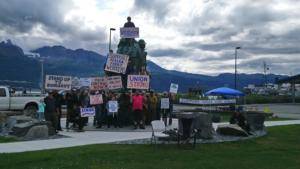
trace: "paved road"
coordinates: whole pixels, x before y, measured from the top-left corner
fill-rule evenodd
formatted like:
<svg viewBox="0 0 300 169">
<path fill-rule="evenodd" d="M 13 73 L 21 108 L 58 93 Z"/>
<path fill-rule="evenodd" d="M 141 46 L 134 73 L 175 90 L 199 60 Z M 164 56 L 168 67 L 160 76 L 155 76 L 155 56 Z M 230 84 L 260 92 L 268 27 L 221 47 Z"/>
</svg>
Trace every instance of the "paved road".
<svg viewBox="0 0 300 169">
<path fill-rule="evenodd" d="M 272 112 L 279 117 L 286 118 L 296 119 L 300 119 L 300 104 L 255 104 L 250 106 L 255 106 L 259 109 L 257 110 L 263 111 L 265 107 L 269 107 L 270 111 Z"/>
<path fill-rule="evenodd" d="M 256 110 L 263 111 L 267 106 L 270 110 L 270 112 L 272 112 L 279 117 L 283 118 L 300 119 L 300 104 L 293 104 L 285 103 L 287 104 L 281 103 L 283 104 L 255 104 L 247 105 L 247 107 L 255 107 L 258 109 Z M 198 106 L 180 105 L 175 105 L 174 108 L 175 110 L 190 109 L 199 108 L 202 106 Z"/>
</svg>

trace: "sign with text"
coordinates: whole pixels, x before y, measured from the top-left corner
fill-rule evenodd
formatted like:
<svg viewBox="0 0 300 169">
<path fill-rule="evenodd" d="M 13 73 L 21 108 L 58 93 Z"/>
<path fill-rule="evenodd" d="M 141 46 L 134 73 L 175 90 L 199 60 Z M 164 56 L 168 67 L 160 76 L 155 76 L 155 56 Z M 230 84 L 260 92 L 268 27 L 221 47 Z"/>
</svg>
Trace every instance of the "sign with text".
<svg viewBox="0 0 300 169">
<path fill-rule="evenodd" d="M 179 103 L 189 104 L 202 105 L 210 105 L 214 104 L 218 105 L 223 104 L 236 104 L 236 100 L 234 99 L 214 100 L 196 100 L 186 99 L 180 98 L 179 101 Z"/>
<path fill-rule="evenodd" d="M 178 91 L 178 84 L 171 83 L 170 88 L 170 93 L 172 93 L 176 94 Z"/>
<path fill-rule="evenodd" d="M 82 87 L 90 87 L 91 83 L 91 79 L 89 78 L 81 78 L 75 77 L 73 78 L 72 79 L 72 88 L 76 88 L 78 89 Z"/>
<path fill-rule="evenodd" d="M 114 53 L 109 55 L 106 63 L 105 70 L 108 71 L 112 72 L 125 74 L 126 72 L 126 70 L 128 62 L 129 56 L 125 55 L 119 54 Z"/>
<path fill-rule="evenodd" d="M 139 28 L 137 27 L 123 27 L 121 28 L 120 29 L 120 37 L 123 38 L 139 38 Z"/>
<path fill-rule="evenodd" d="M 95 95 L 90 95 L 90 105 L 94 105 L 101 104 L 103 103 L 103 99 L 102 94 L 99 94 Z"/>
<path fill-rule="evenodd" d="M 123 88 L 122 87 L 122 81 L 121 76 L 111 76 L 107 77 L 107 83 L 108 89 L 112 90 L 117 89 Z"/>
<path fill-rule="evenodd" d="M 127 88 L 132 89 L 149 89 L 149 82 L 150 80 L 148 75 L 128 75 L 127 82 Z"/>
<path fill-rule="evenodd" d="M 95 116 L 95 108 L 93 107 L 89 107 L 85 108 L 82 108 L 80 109 L 81 117 L 91 117 Z"/>
<path fill-rule="evenodd" d="M 68 76 L 49 75 L 46 75 L 45 84 L 45 89 L 52 90 L 71 90 L 72 81 L 72 77 Z"/>
<path fill-rule="evenodd" d="M 169 109 L 169 98 L 161 98 L 161 109 Z"/>
<path fill-rule="evenodd" d="M 106 90 L 108 86 L 107 87 L 107 82 L 106 77 L 93 77 L 95 78 L 91 78 L 91 81 L 90 90 Z"/>
<path fill-rule="evenodd" d="M 116 113 L 118 112 L 118 102 L 116 101 L 110 101 L 109 100 L 108 105 L 109 111 L 108 109 L 109 114 Z"/>
</svg>

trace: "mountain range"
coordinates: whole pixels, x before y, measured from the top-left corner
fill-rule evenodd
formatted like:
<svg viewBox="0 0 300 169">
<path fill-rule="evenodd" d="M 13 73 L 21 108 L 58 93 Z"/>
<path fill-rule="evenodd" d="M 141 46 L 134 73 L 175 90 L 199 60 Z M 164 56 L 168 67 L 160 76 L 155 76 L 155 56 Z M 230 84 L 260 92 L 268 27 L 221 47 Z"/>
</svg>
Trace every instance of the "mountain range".
<svg viewBox="0 0 300 169">
<path fill-rule="evenodd" d="M 68 49 L 62 46 L 45 46 L 31 51 L 31 54 L 25 54 L 19 46 L 12 44 L 9 40 L 6 42 L 0 42 L 0 71 L 2 72 L 0 75 L 0 84 L 4 84 L 13 86 L 34 87 L 39 87 L 41 76 L 41 60 L 43 60 L 45 74 L 65 75 L 81 77 L 99 76 L 103 76 L 103 67 L 106 57 L 95 52 L 82 49 L 75 49 L 77 50 Z M 151 78 L 150 85 L 152 89 L 159 91 L 168 91 L 171 83 L 175 83 L 179 84 L 179 92 L 187 92 L 189 88 L 200 88 L 206 90 L 218 87 L 226 86 L 229 87 L 234 87 L 234 74 L 228 73 L 222 73 L 217 76 L 213 76 L 194 74 L 172 70 L 166 70 L 155 63 L 148 60 L 147 63 L 147 68 L 151 74 Z M 264 81 L 264 74 L 238 74 L 238 87 L 239 89 L 250 84 L 261 85 Z M 268 82 L 272 83 L 277 79 L 285 77 L 281 75 L 268 74 L 267 76 Z"/>
</svg>

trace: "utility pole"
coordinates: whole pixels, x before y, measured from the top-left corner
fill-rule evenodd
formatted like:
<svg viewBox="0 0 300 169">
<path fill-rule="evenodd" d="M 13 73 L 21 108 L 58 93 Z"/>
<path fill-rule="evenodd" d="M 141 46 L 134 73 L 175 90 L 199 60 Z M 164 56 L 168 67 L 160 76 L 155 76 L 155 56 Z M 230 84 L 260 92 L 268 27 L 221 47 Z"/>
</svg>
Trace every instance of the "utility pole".
<svg viewBox="0 0 300 169">
<path fill-rule="evenodd" d="M 235 80 L 234 81 L 235 89 L 237 89 L 237 50 L 242 48 L 240 47 L 235 47 Z"/>
<path fill-rule="evenodd" d="M 267 62 L 263 61 L 264 73 L 264 80 L 265 88 L 267 88 L 267 70 L 269 70 L 269 68 L 266 63 Z"/>
<path fill-rule="evenodd" d="M 41 65 L 41 92 L 43 95 L 44 91 L 44 62 L 43 58 L 40 59 Z"/>
</svg>

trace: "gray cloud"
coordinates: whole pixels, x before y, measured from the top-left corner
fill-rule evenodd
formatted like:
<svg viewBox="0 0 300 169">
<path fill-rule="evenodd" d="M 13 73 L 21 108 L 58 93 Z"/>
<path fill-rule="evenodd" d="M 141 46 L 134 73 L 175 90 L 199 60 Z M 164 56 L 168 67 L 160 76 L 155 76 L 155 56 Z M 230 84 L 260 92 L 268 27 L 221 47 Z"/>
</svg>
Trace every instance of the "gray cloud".
<svg viewBox="0 0 300 169">
<path fill-rule="evenodd" d="M 182 49 L 184 50 L 180 49 L 172 49 L 168 48 L 170 49 L 159 49 L 151 50 L 149 51 L 149 55 L 153 56 L 154 57 L 166 57 L 164 56 L 171 57 L 181 57 L 185 55 L 185 56 L 187 55 L 186 50 Z"/>
<path fill-rule="evenodd" d="M 63 44 L 68 45 L 67 47 L 75 48 L 79 48 L 96 49 L 100 47 L 94 48 L 94 45 L 107 38 L 103 28 L 99 27 L 92 30 L 88 29 L 84 29 L 81 25 L 83 25 L 83 21 L 78 18 L 67 22 L 65 22 L 64 18 L 65 14 L 73 8 L 73 2 L 70 0 L 4 0 L 0 2 L 0 26 L 2 31 L 6 33 L 7 38 L 15 39 L 13 35 L 18 35 L 19 39 L 16 39 L 17 43 L 25 44 L 25 47 L 39 47 L 43 45 L 59 44 Z M 44 37 L 38 37 L 41 39 L 25 36 L 38 26 L 50 35 L 55 35 L 61 38 L 61 40 Z"/>
<path fill-rule="evenodd" d="M 6 26 L 19 32 L 26 32 L 30 30 L 38 23 L 57 30 L 58 31 L 64 31 L 60 28 L 64 25 L 63 22 L 63 15 L 66 11 L 72 7 L 71 1 L 67 0 L 45 0 L 41 1 L 33 0 L 22 0 L 24 1 L 16 0 L 4 0 L 0 2 L 0 24 Z"/>
<path fill-rule="evenodd" d="M 151 14 L 149 15 L 153 15 L 157 22 L 163 22 L 165 18 L 168 14 L 170 10 L 172 3 L 174 3 L 174 0 L 135 0 L 134 3 L 133 11 L 138 12 L 147 12 Z"/>
</svg>

